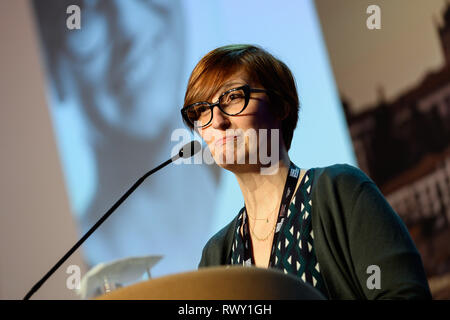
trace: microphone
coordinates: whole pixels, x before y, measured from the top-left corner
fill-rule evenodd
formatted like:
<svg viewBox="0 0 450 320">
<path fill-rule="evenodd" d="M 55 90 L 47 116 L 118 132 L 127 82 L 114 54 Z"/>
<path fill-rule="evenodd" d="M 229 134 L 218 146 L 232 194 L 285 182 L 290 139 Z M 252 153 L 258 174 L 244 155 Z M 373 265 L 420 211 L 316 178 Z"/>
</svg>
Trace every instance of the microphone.
<svg viewBox="0 0 450 320">
<path fill-rule="evenodd" d="M 47 272 L 42 279 L 37 282 L 30 290 L 22 300 L 28 300 L 63 263 L 84 243 L 87 239 L 129 196 L 147 177 L 179 158 L 189 158 L 201 150 L 201 145 L 199 141 L 193 140 L 183 146 L 177 154 L 155 168 L 149 171 L 133 184 L 119 200 L 98 220 L 70 250 Z"/>
<path fill-rule="evenodd" d="M 200 151 L 202 147 L 200 142 L 196 140 L 194 140 L 189 143 L 185 144 L 180 150 L 178 154 L 171 158 L 171 161 L 176 161 L 179 157 L 185 158 L 189 158 L 194 155 Z"/>
</svg>

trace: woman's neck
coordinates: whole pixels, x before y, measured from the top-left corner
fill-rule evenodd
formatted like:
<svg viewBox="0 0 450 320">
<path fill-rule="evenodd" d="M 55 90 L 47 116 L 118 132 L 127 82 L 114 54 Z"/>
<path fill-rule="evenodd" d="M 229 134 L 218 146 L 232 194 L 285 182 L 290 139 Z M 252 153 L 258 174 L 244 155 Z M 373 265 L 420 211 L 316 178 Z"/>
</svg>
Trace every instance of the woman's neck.
<svg viewBox="0 0 450 320">
<path fill-rule="evenodd" d="M 247 214 L 254 219 L 264 219 L 272 217 L 274 214 L 278 214 L 279 207 L 288 173 L 290 165 L 290 160 L 287 152 L 281 152 L 281 156 L 278 164 L 272 164 L 272 166 L 278 167 L 273 174 L 265 175 L 261 174 L 259 169 L 251 170 L 243 172 L 237 172 L 235 175 L 240 186 L 244 198 Z"/>
</svg>

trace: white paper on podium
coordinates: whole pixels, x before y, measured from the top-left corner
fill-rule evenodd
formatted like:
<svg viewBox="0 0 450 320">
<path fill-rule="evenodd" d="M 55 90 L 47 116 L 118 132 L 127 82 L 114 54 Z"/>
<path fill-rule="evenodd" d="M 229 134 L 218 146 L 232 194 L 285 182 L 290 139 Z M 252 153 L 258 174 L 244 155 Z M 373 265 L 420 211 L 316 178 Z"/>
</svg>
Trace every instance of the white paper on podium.
<svg viewBox="0 0 450 320">
<path fill-rule="evenodd" d="M 118 286 L 125 286 L 141 280 L 146 273 L 150 279 L 150 269 L 158 262 L 162 259 L 162 256 L 146 256 L 144 257 L 131 257 L 107 263 L 100 263 L 87 272 L 81 281 L 80 289 L 78 292 L 82 299 L 91 298 L 105 293 L 105 286 L 109 287 L 113 290 Z"/>
</svg>

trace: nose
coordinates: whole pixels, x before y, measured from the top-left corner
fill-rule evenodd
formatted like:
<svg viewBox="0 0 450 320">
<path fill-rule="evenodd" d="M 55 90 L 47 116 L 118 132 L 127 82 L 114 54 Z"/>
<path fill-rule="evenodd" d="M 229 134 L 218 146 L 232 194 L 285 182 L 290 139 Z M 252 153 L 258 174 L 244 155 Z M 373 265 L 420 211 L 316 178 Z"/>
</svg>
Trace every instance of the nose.
<svg viewBox="0 0 450 320">
<path fill-rule="evenodd" d="M 218 129 L 224 130 L 228 128 L 229 127 L 231 123 L 228 115 L 224 114 L 218 107 L 214 107 L 213 110 L 213 115 L 212 124 L 211 124 L 213 128 Z"/>
</svg>

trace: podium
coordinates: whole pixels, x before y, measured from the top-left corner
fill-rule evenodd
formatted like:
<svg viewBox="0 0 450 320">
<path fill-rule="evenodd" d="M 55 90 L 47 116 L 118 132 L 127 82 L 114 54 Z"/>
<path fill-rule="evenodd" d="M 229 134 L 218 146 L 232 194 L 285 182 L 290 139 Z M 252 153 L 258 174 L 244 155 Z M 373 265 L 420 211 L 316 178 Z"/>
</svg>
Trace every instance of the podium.
<svg viewBox="0 0 450 320">
<path fill-rule="evenodd" d="M 315 288 L 292 275 L 284 273 L 276 269 L 267 269 L 252 267 L 234 266 L 205 267 L 198 270 L 160 277 L 117 289 L 98 297 L 99 300 L 325 300 L 324 296 Z"/>
</svg>

